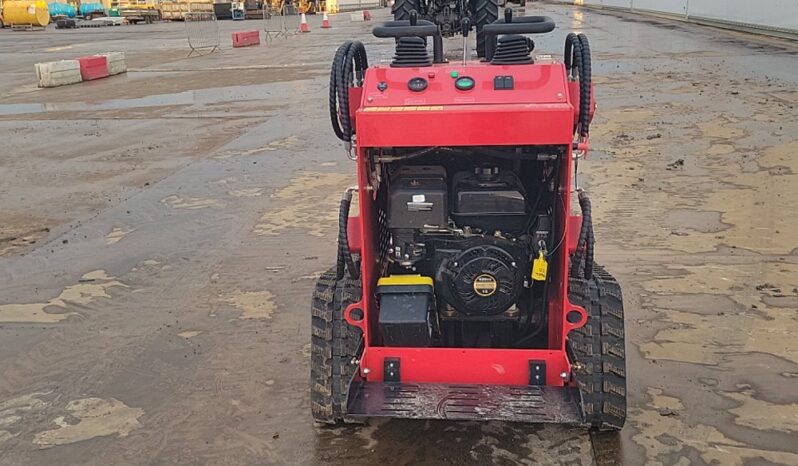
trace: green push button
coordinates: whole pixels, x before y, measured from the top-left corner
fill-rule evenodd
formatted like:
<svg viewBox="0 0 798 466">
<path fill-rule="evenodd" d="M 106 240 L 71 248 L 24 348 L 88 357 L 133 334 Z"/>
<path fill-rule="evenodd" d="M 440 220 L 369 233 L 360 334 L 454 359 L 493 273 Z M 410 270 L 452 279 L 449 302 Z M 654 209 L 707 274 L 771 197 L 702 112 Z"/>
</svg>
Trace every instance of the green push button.
<svg viewBox="0 0 798 466">
<path fill-rule="evenodd" d="M 455 85 L 458 90 L 469 90 L 475 87 L 475 83 L 474 79 L 470 77 L 465 76 L 459 78 L 455 81 Z"/>
<path fill-rule="evenodd" d="M 452 78 L 457 78 L 459 75 L 460 74 L 456 71 L 452 71 L 450 74 Z"/>
</svg>

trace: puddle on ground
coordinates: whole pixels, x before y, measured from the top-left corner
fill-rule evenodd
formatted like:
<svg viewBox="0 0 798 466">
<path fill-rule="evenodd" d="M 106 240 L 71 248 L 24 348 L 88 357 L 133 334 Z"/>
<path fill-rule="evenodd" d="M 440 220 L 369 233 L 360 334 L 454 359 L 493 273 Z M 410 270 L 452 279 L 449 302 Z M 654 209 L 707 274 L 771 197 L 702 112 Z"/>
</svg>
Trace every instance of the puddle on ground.
<svg viewBox="0 0 798 466">
<path fill-rule="evenodd" d="M 241 311 L 240 319 L 270 319 L 276 308 L 274 301 L 274 296 L 269 291 L 254 291 L 250 292 L 238 292 L 229 294 L 224 297 L 223 301 Z"/>
<path fill-rule="evenodd" d="M 194 210 L 212 207 L 217 208 L 222 208 L 226 205 L 219 200 L 210 198 L 188 197 L 184 197 L 177 195 L 171 195 L 161 200 L 161 202 L 175 209 L 183 209 Z"/>
<path fill-rule="evenodd" d="M 645 457 L 654 464 L 692 464 L 691 456 L 697 453 L 704 462 L 711 464 L 744 466 L 750 460 L 759 459 L 778 464 L 798 464 L 798 454 L 787 451 L 758 449 L 736 440 L 727 437 L 715 427 L 690 421 L 688 416 L 681 416 L 681 409 L 674 409 L 682 406 L 682 401 L 663 394 L 660 390 L 649 388 L 649 396 L 652 401 L 641 408 L 631 408 L 629 420 L 639 431 L 631 439 L 646 451 Z M 661 409 L 671 409 L 675 414 L 665 416 L 661 415 Z M 676 458 L 683 458 L 686 462 Z"/>
<path fill-rule="evenodd" d="M 68 286 L 56 297 L 46 302 L 14 304 L 8 304 L 0 305 L 0 323 L 58 323 L 72 316 L 80 315 L 76 312 L 51 313 L 46 311 L 50 306 L 66 310 L 73 306 L 86 306 L 98 298 L 111 298 L 107 291 L 113 287 L 126 287 L 128 286 L 107 275 L 104 270 L 96 270 L 83 275 L 77 284 Z"/>
<path fill-rule="evenodd" d="M 197 89 L 168 94 L 160 94 L 128 99 L 116 99 L 94 102 L 27 103 L 9 104 L 0 104 L 0 115 L 12 115 L 35 114 L 47 112 L 70 112 L 116 110 L 126 109 L 200 104 L 205 105 L 213 104 L 263 100 L 265 96 L 271 95 L 275 88 L 273 83 L 237 86 Z"/>
<path fill-rule="evenodd" d="M 132 229 L 124 229 L 119 227 L 115 227 L 106 235 L 105 240 L 106 245 L 110 245 L 115 244 L 120 241 L 123 237 L 132 231 Z"/>
<path fill-rule="evenodd" d="M 60 416 L 51 421 L 59 427 L 38 433 L 34 437 L 33 443 L 41 448 L 45 448 L 78 442 L 98 437 L 113 435 L 117 437 L 125 437 L 131 432 L 141 427 L 138 420 L 144 413 L 143 409 L 129 407 L 117 399 L 86 398 L 70 401 L 67 405 L 68 416 Z"/>
<path fill-rule="evenodd" d="M 307 230 L 308 234 L 319 237 L 323 236 L 334 228 L 337 223 L 340 200 L 338 193 L 342 194 L 345 188 L 356 183 L 355 175 L 334 173 L 315 173 L 307 172 L 292 179 L 286 187 L 276 192 L 273 197 L 281 201 L 282 205 L 271 209 L 263 215 L 252 231 L 257 235 L 276 235 L 285 230 L 294 228 Z M 353 200 L 352 211 L 356 211 L 356 204 Z"/>
</svg>

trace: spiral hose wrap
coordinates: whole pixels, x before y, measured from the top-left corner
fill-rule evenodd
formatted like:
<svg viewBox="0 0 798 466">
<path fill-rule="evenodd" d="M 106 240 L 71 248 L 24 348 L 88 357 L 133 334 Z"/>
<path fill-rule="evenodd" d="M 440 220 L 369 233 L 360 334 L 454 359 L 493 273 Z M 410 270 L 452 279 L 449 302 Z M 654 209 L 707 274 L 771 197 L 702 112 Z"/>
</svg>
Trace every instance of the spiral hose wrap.
<svg viewBox="0 0 798 466">
<path fill-rule="evenodd" d="M 590 116 L 592 72 L 590 50 L 588 39 L 584 34 L 579 34 L 569 33 L 566 38 L 564 54 L 564 60 L 567 74 L 573 79 L 579 79 L 580 92 L 579 135 L 586 138 L 589 132 Z"/>
<path fill-rule="evenodd" d="M 347 150 L 351 148 L 352 137 L 355 131 L 351 123 L 349 104 L 349 88 L 362 86 L 365 73 L 368 63 L 365 49 L 362 43 L 358 41 L 346 41 L 337 49 L 331 68 L 329 92 L 329 107 L 332 126 L 336 136 L 347 144 Z"/>
<path fill-rule="evenodd" d="M 337 280 L 344 278 L 345 269 L 349 271 L 349 276 L 353 279 L 359 278 L 359 271 L 352 256 L 348 243 L 348 221 L 349 213 L 352 197 L 352 188 L 346 190 L 340 202 L 339 219 L 338 245 L 337 256 Z"/>
</svg>

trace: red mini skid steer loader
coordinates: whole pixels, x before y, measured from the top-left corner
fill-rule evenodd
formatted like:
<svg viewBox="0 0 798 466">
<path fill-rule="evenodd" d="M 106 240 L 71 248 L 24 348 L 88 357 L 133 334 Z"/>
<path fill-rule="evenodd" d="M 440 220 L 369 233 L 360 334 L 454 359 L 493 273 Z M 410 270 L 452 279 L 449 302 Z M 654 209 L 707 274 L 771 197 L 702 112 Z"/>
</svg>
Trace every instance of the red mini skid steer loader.
<svg viewBox="0 0 798 466">
<path fill-rule="evenodd" d="M 330 112 L 334 130 L 357 164 L 357 185 L 346 191 L 341 202 L 337 266 L 319 278 L 312 300 L 311 406 L 315 420 L 328 424 L 371 417 L 568 423 L 615 431 L 624 425 L 626 406 L 622 291 L 612 276 L 593 262 L 594 239 L 588 198 L 574 183 L 577 161 L 588 149 L 589 127 L 594 107 L 589 46 L 585 35 L 568 34 L 563 62 L 532 54 L 534 42 L 523 34 L 552 32 L 555 23 L 548 17 L 513 17 L 508 9 L 502 18 L 484 27 L 486 49 L 483 61 L 450 63 L 444 59 L 440 28 L 411 14 L 410 20 L 388 22 L 373 29 L 375 36 L 397 41 L 392 64 L 368 67 L 364 46 L 355 40 L 344 43 L 335 54 L 330 80 Z M 354 191 L 358 193 L 359 216 L 348 217 Z M 578 198 L 581 215 L 571 214 L 571 194 Z M 471 29 L 464 18 L 463 31 Z"/>
</svg>

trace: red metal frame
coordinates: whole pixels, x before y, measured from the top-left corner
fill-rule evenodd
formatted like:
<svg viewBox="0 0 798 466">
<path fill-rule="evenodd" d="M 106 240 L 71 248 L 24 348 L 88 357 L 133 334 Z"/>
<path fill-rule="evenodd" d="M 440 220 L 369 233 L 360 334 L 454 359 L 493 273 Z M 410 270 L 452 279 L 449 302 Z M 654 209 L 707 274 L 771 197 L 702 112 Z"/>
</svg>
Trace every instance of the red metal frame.
<svg viewBox="0 0 798 466">
<path fill-rule="evenodd" d="M 547 385 L 560 386 L 571 384 L 571 367 L 564 347 L 568 332 L 583 325 L 587 317 L 585 309 L 568 302 L 568 254 L 576 250 L 581 217 L 570 215 L 570 194 L 575 123 L 578 119 L 578 84 L 568 81 L 563 64 L 551 62 L 531 65 L 498 66 L 480 63 L 436 65 L 418 68 L 394 68 L 380 66 L 367 69 L 364 84 L 350 99 L 351 115 L 356 123 L 359 200 L 359 216 L 349 220 L 350 247 L 362 256 L 363 299 L 345 309 L 344 316 L 347 322 L 363 329 L 365 345 L 360 362 L 360 376 L 367 381 L 382 381 L 384 358 L 401 358 L 402 381 L 421 383 L 469 383 L 515 385 L 529 385 L 529 361 L 546 361 Z M 375 194 L 369 185 L 367 149 L 382 147 L 471 146 L 474 145 L 557 145 L 567 148 L 559 181 L 562 188 L 557 200 L 556 215 L 560 219 L 555 236 L 561 249 L 556 262 L 550 264 L 549 313 L 549 347 L 545 349 L 410 348 L 385 347 L 381 345 L 377 319 L 379 310 L 375 298 L 376 281 L 379 277 Z M 514 76 L 515 90 L 493 90 L 493 77 L 498 76 Z M 456 90 L 452 73 L 473 78 L 477 85 L 470 91 Z M 413 77 L 424 77 L 430 85 L 423 92 L 410 92 L 406 83 Z M 570 311 L 581 313 L 581 320 L 571 324 L 563 317 Z M 352 317 L 353 309 L 362 309 L 363 320 L 356 321 Z M 579 150 L 587 150 L 587 141 L 580 141 Z M 387 83 L 387 90 L 379 91 L 378 83 Z"/>
</svg>

